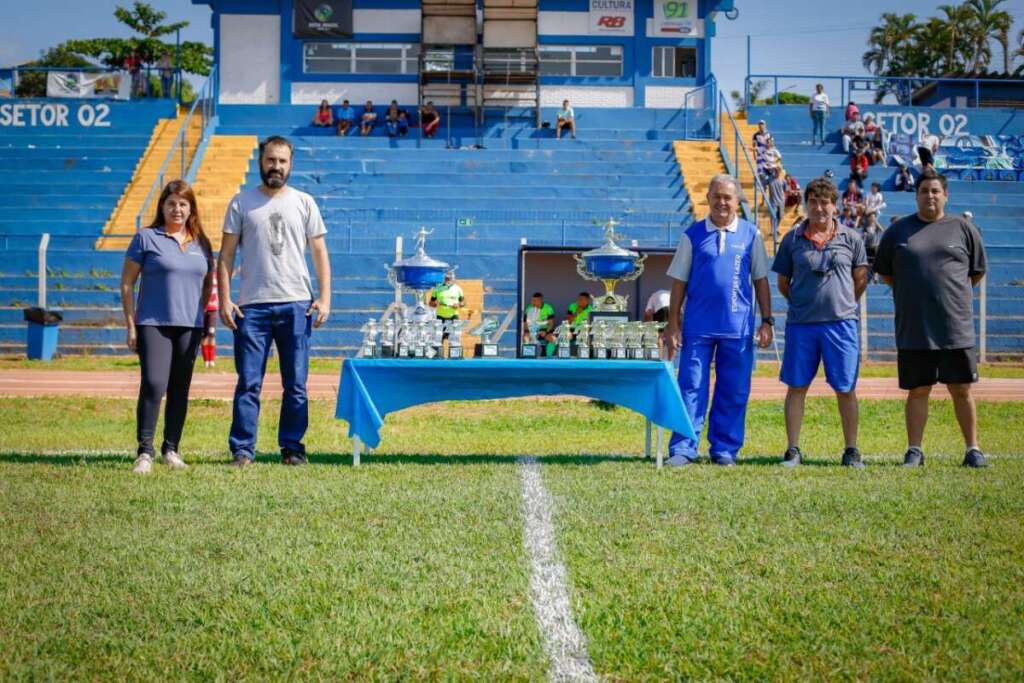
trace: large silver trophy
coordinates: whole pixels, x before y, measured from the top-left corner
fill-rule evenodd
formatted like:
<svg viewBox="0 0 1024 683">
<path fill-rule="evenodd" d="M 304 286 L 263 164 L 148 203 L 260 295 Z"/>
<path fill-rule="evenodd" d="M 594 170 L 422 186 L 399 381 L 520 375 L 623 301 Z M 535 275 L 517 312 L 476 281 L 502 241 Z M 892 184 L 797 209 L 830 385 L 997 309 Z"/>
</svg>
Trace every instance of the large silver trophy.
<svg viewBox="0 0 1024 683">
<path fill-rule="evenodd" d="M 447 263 L 432 258 L 425 253 L 425 241 L 427 236 L 433 232 L 421 227 L 417 234 L 417 249 L 414 255 L 385 266 L 387 270 L 389 283 L 405 292 L 412 292 L 416 300 L 413 310 L 402 315 L 405 320 L 420 321 L 430 320 L 436 317 L 435 312 L 428 305 L 427 297 L 432 290 L 444 282 L 445 273 L 455 269 Z"/>
<path fill-rule="evenodd" d="M 591 281 L 601 281 L 605 286 L 605 295 L 597 297 L 594 306 L 594 311 L 605 312 L 627 312 L 628 296 L 615 295 L 615 288 L 618 282 L 635 280 L 643 273 L 646 256 L 619 246 L 615 243 L 616 236 L 614 229 L 619 223 L 610 218 L 605 225 L 605 243 L 600 247 L 574 256 L 577 263 L 577 272 L 583 279 Z"/>
</svg>

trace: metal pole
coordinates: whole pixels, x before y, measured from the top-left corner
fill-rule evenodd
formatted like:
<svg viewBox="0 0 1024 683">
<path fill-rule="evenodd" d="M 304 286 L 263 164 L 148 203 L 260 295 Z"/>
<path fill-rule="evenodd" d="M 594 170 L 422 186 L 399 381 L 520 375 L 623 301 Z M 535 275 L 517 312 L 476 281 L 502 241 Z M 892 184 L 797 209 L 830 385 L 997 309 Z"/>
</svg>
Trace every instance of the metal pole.
<svg viewBox="0 0 1024 683">
<path fill-rule="evenodd" d="M 867 360 L 869 348 L 868 339 L 868 313 L 867 302 L 868 296 L 866 290 L 860 300 L 860 319 L 859 323 L 861 340 L 860 341 L 862 362 Z"/>
<path fill-rule="evenodd" d="M 402 260 L 403 244 L 403 237 L 399 235 L 395 239 L 395 262 Z M 394 302 L 397 310 L 401 312 L 401 289 L 396 280 L 396 284 L 394 290 Z"/>
<path fill-rule="evenodd" d="M 975 87 L 975 95 L 974 108 L 980 108 L 980 81 L 976 79 L 974 83 Z"/>
<path fill-rule="evenodd" d="M 177 100 L 180 107 L 182 101 L 182 90 L 181 67 L 180 48 L 181 44 L 180 37 L 180 28 L 176 32 L 176 55 L 175 59 L 176 65 L 176 78 L 178 86 Z M 169 94 L 165 93 L 163 94 L 166 96 Z M 173 86 L 173 80 L 172 82 L 172 88 Z"/>
<path fill-rule="evenodd" d="M 46 301 L 47 273 L 46 266 L 48 245 L 50 237 L 49 233 L 44 233 L 41 237 L 38 249 L 38 287 L 37 304 L 40 309 L 46 309 Z"/>
<path fill-rule="evenodd" d="M 980 362 L 984 363 L 987 362 L 987 277 L 983 277 L 980 283 L 979 298 L 979 338 L 980 336 L 979 350 Z"/>
</svg>

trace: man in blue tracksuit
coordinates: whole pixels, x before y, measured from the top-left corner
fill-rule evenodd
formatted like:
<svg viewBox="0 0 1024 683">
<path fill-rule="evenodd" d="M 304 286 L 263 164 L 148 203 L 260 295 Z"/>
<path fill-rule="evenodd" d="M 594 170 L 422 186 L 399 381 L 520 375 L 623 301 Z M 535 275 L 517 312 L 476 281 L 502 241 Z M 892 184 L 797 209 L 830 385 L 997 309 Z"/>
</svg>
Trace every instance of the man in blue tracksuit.
<svg viewBox="0 0 1024 683">
<path fill-rule="evenodd" d="M 757 344 L 763 349 L 772 343 L 774 326 L 768 281 L 769 263 L 758 227 L 738 217 L 740 186 L 733 177 L 722 174 L 712 178 L 708 193 L 709 215 L 691 226 L 683 236 L 667 273 L 673 280 L 666 339 L 671 358 L 677 350 L 680 354 L 678 383 L 699 441 L 708 405 L 712 359 L 716 369 L 716 384 L 709 419 L 710 460 L 717 465 L 734 465 L 744 440 L 746 406 L 749 398 L 754 357 L 754 293 L 763 318 L 757 332 Z M 670 442 L 668 465 L 688 466 L 698 458 L 698 441 L 674 433 Z M 682 327 L 678 313 L 685 301 Z"/>
</svg>

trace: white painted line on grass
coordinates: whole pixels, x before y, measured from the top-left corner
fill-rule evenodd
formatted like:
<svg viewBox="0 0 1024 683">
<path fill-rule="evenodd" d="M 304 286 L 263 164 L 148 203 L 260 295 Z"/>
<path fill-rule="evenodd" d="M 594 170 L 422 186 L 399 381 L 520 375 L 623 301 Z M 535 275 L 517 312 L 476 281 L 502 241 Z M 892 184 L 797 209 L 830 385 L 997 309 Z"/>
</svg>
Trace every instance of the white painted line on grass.
<svg viewBox="0 0 1024 683">
<path fill-rule="evenodd" d="M 552 519 L 552 502 L 544 486 L 538 461 L 532 457 L 518 458 L 522 482 L 522 504 L 524 523 L 524 543 L 531 565 L 530 589 L 531 597 L 544 645 L 550 661 L 549 679 L 553 681 L 598 681 L 589 658 L 586 638 L 573 619 L 566 570 L 560 559 Z"/>
</svg>

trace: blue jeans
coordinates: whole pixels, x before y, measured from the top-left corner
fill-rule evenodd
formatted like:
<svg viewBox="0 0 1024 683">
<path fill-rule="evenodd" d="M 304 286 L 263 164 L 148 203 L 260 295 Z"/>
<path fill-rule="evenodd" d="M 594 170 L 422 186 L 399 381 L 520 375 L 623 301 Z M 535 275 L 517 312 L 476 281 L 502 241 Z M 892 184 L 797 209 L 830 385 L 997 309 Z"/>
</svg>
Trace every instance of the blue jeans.
<svg viewBox="0 0 1024 683">
<path fill-rule="evenodd" d="M 812 114 L 813 125 L 812 134 L 812 144 L 818 139 L 820 139 L 822 146 L 825 142 L 825 111 L 814 111 Z"/>
<path fill-rule="evenodd" d="M 710 368 L 713 357 L 716 371 L 714 395 L 709 417 L 708 436 L 711 460 L 736 460 L 743 445 L 745 434 L 745 415 L 750 392 L 754 357 L 753 342 L 751 338 L 686 337 L 683 341 L 680 353 L 678 382 L 684 405 L 691 419 L 697 439 L 691 439 L 674 432 L 668 446 L 670 455 L 682 455 L 693 461 L 698 457 L 698 445 L 707 412 L 710 389 Z"/>
<path fill-rule="evenodd" d="M 241 454 L 251 459 L 255 458 L 261 392 L 271 341 L 276 345 L 280 363 L 283 393 L 278 433 L 279 448 L 304 453 L 305 449 L 302 441 L 308 426 L 308 413 L 307 384 L 311 327 L 311 317 L 305 315 L 311 301 L 300 302 L 255 304 L 241 306 L 245 318 L 237 318 L 237 329 L 234 333 L 234 356 L 238 378 L 234 396 L 232 423 L 229 438 L 229 449 L 234 456 Z"/>
</svg>

